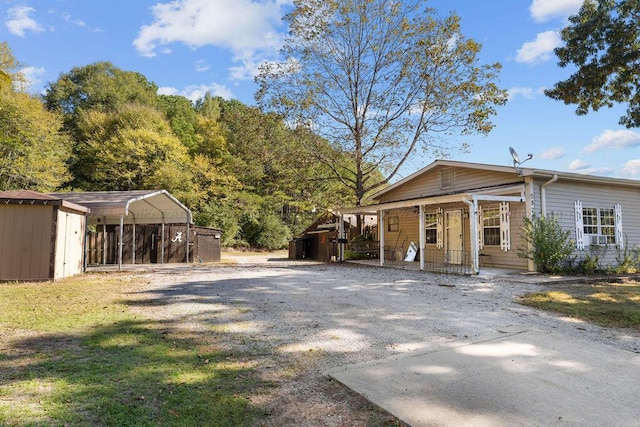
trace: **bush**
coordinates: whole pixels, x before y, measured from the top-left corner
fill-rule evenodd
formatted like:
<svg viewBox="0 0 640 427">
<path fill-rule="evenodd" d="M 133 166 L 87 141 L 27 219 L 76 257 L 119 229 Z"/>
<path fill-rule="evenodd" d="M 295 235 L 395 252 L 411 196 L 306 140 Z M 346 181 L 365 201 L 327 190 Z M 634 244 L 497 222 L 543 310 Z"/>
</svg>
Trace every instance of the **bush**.
<svg viewBox="0 0 640 427">
<path fill-rule="evenodd" d="M 272 213 L 262 213 L 256 216 L 245 216 L 243 223 L 242 233 L 244 238 L 252 247 L 272 250 L 281 249 L 286 247 L 291 237 L 291 231 L 282 220 Z"/>
<path fill-rule="evenodd" d="M 556 217 L 552 215 L 548 217 L 542 216 L 534 216 L 532 219 L 524 218 L 524 224 L 522 228 L 522 236 L 528 246 L 522 248 L 518 248 L 517 253 L 519 257 L 530 259 L 536 264 L 538 271 L 545 273 L 559 273 L 563 271 L 563 266 L 567 264 L 575 247 L 575 243 L 570 237 L 572 233 L 568 230 L 563 230 Z"/>
<path fill-rule="evenodd" d="M 616 259 L 618 265 L 617 265 L 615 269 L 615 273 L 624 274 L 632 274 L 636 273 L 640 271 L 640 249 L 636 248 L 629 248 L 626 244 L 623 250 L 618 249 L 618 253 Z"/>
</svg>

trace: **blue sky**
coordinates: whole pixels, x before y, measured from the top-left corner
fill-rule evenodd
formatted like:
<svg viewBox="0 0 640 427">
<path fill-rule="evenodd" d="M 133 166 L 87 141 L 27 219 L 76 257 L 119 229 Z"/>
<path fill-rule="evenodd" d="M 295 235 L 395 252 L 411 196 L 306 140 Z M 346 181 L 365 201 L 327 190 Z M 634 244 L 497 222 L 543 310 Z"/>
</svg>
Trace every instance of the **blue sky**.
<svg viewBox="0 0 640 427">
<path fill-rule="evenodd" d="M 158 85 L 162 94 L 179 94 L 195 100 L 207 93 L 252 104 L 255 87 L 253 78 L 260 63 L 275 58 L 286 28 L 280 17 L 292 6 L 290 0 L 0 0 L 0 41 L 6 41 L 30 78 L 32 91 L 41 92 L 46 85 L 75 66 L 82 66 L 98 61 L 110 61 L 122 69 L 139 72 Z M 485 63 L 499 62 L 503 65 L 499 85 L 510 92 L 510 99 L 494 119 L 495 129 L 487 136 L 459 139 L 470 143 L 469 153 L 452 153 L 451 159 L 501 165 L 512 165 L 508 147 L 513 146 L 523 159 L 530 152 L 534 157 L 524 166 L 607 176 L 640 179 L 640 129 L 625 129 L 617 123 L 625 105 L 578 117 L 574 107 L 546 98 L 542 91 L 570 75 L 570 69 L 559 69 L 553 49 L 561 43 L 558 32 L 567 22 L 567 17 L 578 11 L 583 0 L 431 0 L 430 5 L 444 15 L 453 10 L 460 16 L 463 35 L 482 43 L 481 61 Z M 404 169 L 407 174 L 427 165 L 433 158 L 413 159 Z"/>
</svg>

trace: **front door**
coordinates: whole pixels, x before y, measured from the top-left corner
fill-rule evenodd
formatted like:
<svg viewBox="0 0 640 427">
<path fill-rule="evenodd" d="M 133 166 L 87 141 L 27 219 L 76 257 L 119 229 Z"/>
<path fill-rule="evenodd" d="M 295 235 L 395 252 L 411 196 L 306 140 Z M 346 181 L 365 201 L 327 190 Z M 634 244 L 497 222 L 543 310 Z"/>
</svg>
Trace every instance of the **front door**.
<svg viewBox="0 0 640 427">
<path fill-rule="evenodd" d="M 445 230 L 445 261 L 451 264 L 462 264 L 463 258 L 463 238 L 462 215 L 462 210 L 456 210 L 444 211 L 445 216 L 444 220 Z"/>
</svg>

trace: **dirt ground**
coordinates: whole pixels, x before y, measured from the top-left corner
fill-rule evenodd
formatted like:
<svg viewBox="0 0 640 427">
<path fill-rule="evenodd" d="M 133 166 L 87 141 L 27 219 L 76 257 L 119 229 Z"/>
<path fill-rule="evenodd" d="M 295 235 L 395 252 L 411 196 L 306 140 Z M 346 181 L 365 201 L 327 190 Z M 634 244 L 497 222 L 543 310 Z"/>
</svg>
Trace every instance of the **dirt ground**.
<svg viewBox="0 0 640 427">
<path fill-rule="evenodd" d="M 489 334 L 515 327 L 559 333 L 594 340 L 629 350 L 640 348 L 640 332 L 607 329 L 545 313 L 517 304 L 517 296 L 540 289 L 542 285 L 494 281 L 476 277 L 447 276 L 418 272 L 343 264 L 324 264 L 286 260 L 286 253 L 266 254 L 225 253 L 222 263 L 163 269 L 141 275 L 145 284 L 130 297 L 148 300 L 137 308 L 150 317 L 168 320 L 188 334 L 197 333 L 215 339 L 217 345 L 241 355 L 258 371 L 260 378 L 276 385 L 272 389 L 254 394 L 250 401 L 266 410 L 269 415 L 257 424 L 261 426 L 375 426 L 404 425 L 399 420 L 370 404 L 367 400 L 332 380 L 325 374 L 328 370 L 351 364 L 396 356 L 415 351 L 424 351 L 462 342 L 472 342 Z"/>
</svg>

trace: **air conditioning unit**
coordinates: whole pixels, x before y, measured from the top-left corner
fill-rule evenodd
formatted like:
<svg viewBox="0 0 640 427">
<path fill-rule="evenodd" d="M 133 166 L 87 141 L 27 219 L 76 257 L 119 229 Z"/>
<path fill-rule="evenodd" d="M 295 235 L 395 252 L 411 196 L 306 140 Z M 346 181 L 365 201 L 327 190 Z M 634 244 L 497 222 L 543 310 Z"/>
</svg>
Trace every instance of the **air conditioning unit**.
<svg viewBox="0 0 640 427">
<path fill-rule="evenodd" d="M 591 235 L 590 238 L 590 244 L 593 245 L 606 245 L 607 243 L 607 236 L 601 235 Z"/>
</svg>

